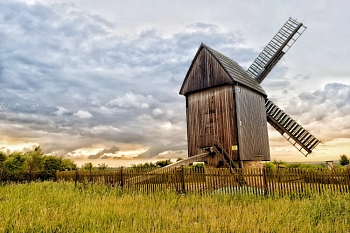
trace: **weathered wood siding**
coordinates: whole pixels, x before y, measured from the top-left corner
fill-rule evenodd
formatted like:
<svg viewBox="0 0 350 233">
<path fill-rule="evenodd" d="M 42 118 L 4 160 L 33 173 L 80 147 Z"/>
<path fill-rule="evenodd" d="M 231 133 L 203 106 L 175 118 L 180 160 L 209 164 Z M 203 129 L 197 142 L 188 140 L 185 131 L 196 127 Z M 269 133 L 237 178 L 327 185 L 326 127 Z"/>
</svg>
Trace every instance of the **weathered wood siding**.
<svg viewBox="0 0 350 233">
<path fill-rule="evenodd" d="M 186 94 L 186 93 L 204 89 L 219 85 L 228 84 L 228 83 L 232 84 L 232 80 L 221 66 L 215 59 L 206 49 L 202 47 L 202 49 L 197 53 L 197 57 L 194 59 L 192 64 L 189 70 L 179 94 Z"/>
<path fill-rule="evenodd" d="M 263 96 L 252 90 L 241 85 L 235 85 L 235 95 L 237 116 L 238 134 L 238 140 L 240 155 L 240 160 L 270 160 L 270 156 L 268 135 L 266 114 L 265 105 L 265 100 Z"/>
<path fill-rule="evenodd" d="M 224 86 L 216 87 L 193 93 L 187 95 L 187 110 L 186 108 L 187 120 L 188 152 L 189 157 L 199 154 L 204 153 L 204 150 L 199 147 L 204 146 L 212 146 L 212 136 L 215 136 L 231 157 L 231 159 L 238 160 L 238 150 L 232 150 L 232 146 L 237 146 L 237 132 L 235 112 L 235 105 L 233 89 L 233 85 L 226 85 Z M 220 158 L 216 157 L 208 159 L 208 165 L 218 165 Z"/>
</svg>

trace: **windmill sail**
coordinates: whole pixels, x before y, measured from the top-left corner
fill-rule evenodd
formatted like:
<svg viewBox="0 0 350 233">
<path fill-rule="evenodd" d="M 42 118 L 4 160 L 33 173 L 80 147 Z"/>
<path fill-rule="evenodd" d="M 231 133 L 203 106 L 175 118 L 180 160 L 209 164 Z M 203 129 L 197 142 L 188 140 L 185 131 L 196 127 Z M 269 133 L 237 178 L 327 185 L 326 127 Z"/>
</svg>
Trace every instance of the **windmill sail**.
<svg viewBox="0 0 350 233">
<path fill-rule="evenodd" d="M 304 25 L 291 18 L 288 19 L 288 20 L 282 27 L 268 44 L 251 65 L 248 69 L 247 72 L 260 83 L 261 83 L 268 74 L 272 69 L 295 42 L 306 29 Z"/>
<path fill-rule="evenodd" d="M 275 129 L 279 132 L 294 146 L 305 156 L 312 152 L 312 150 L 321 142 L 301 126 L 298 123 L 285 113 L 271 101 L 267 99 L 265 106 L 266 106 L 267 120 Z"/>
</svg>

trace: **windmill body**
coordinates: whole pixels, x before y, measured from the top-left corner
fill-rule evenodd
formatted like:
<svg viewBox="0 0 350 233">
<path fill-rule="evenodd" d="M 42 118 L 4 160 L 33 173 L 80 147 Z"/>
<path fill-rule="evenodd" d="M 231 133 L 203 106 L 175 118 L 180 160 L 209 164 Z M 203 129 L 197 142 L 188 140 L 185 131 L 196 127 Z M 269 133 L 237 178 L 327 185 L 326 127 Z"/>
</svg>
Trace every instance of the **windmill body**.
<svg viewBox="0 0 350 233">
<path fill-rule="evenodd" d="M 215 166 L 246 167 L 270 160 L 269 142 L 268 138 L 267 121 L 276 128 L 282 135 L 302 152 L 307 155 L 319 142 L 318 140 L 270 101 L 260 84 L 267 75 L 285 53 L 291 45 L 290 41 L 294 42 L 301 35 L 300 28 L 305 28 L 303 25 L 290 18 L 287 22 L 253 63 L 247 72 L 234 61 L 204 44 L 201 44 L 191 64 L 181 88 L 180 93 L 186 97 L 187 136 L 188 142 L 188 156 L 190 157 L 210 151 L 211 156 L 206 157 L 205 161 L 208 165 Z"/>
</svg>

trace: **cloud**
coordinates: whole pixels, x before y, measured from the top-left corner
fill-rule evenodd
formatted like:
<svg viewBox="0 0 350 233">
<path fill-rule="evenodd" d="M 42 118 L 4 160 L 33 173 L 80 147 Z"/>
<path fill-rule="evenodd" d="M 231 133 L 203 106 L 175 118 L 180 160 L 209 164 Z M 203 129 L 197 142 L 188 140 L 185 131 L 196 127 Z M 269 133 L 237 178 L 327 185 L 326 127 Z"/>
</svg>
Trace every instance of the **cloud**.
<svg viewBox="0 0 350 233">
<path fill-rule="evenodd" d="M 97 154 L 88 156 L 89 160 L 90 159 L 110 158 L 117 154 L 121 150 L 118 147 L 114 146 L 108 149 L 104 149 L 98 152 Z"/>
<path fill-rule="evenodd" d="M 147 108 L 150 106 L 149 102 L 152 101 L 152 95 L 149 95 L 146 97 L 140 94 L 135 94 L 131 92 L 127 93 L 123 96 L 121 96 L 108 102 L 107 106 L 116 106 L 122 108 Z"/>
<path fill-rule="evenodd" d="M 56 114 L 57 116 L 61 116 L 67 113 L 68 111 L 63 107 L 57 107 L 58 110 L 55 112 L 53 113 Z"/>
<path fill-rule="evenodd" d="M 290 101 L 285 109 L 292 114 L 300 115 L 307 114 L 308 116 L 308 121 L 314 120 L 321 121 L 325 118 L 332 116 L 332 118 L 342 117 L 346 116 L 350 114 L 350 86 L 345 84 L 337 83 L 327 83 L 323 89 L 317 90 L 313 92 L 303 92 L 298 95 L 298 97 Z"/>
<path fill-rule="evenodd" d="M 82 119 L 87 119 L 92 117 L 92 116 L 88 111 L 80 110 L 79 111 L 73 114 L 73 115 L 78 117 Z"/>
<path fill-rule="evenodd" d="M 310 92 L 302 92 L 295 98 L 289 100 L 283 110 L 295 120 L 297 121 L 305 128 L 323 142 L 331 141 L 335 139 L 344 138 L 350 138 L 350 86 L 345 84 L 335 83 L 328 83 L 321 89 Z"/>
</svg>

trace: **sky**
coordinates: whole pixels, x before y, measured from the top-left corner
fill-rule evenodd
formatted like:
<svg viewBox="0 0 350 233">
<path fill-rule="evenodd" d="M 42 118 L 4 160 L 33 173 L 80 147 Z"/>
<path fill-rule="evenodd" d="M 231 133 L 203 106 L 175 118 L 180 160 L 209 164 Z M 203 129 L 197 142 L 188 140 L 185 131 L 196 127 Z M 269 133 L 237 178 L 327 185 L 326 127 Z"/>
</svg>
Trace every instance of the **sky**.
<svg viewBox="0 0 350 233">
<path fill-rule="evenodd" d="M 153 1 L 71 0 L 49 0 L 11 1 L 0 0 L 0 149 L 5 152 L 30 150 L 39 145 L 46 154 L 62 155 L 76 159 L 105 159 L 106 163 L 111 160 L 127 158 L 175 158 L 187 156 L 185 98 L 178 93 L 193 58 L 201 43 L 205 44 L 226 55 L 247 69 L 270 40 L 290 17 L 302 22 L 308 28 L 262 83 L 269 98 L 322 142 L 307 159 L 270 126 L 269 130 L 271 159 L 302 162 L 338 160 L 341 153 L 350 156 L 350 48 L 347 41 L 350 36 L 350 1 L 337 1 L 337 5 L 330 1 L 219 1 L 200 0 L 196 1 L 180 1 L 157 0 Z"/>
</svg>

